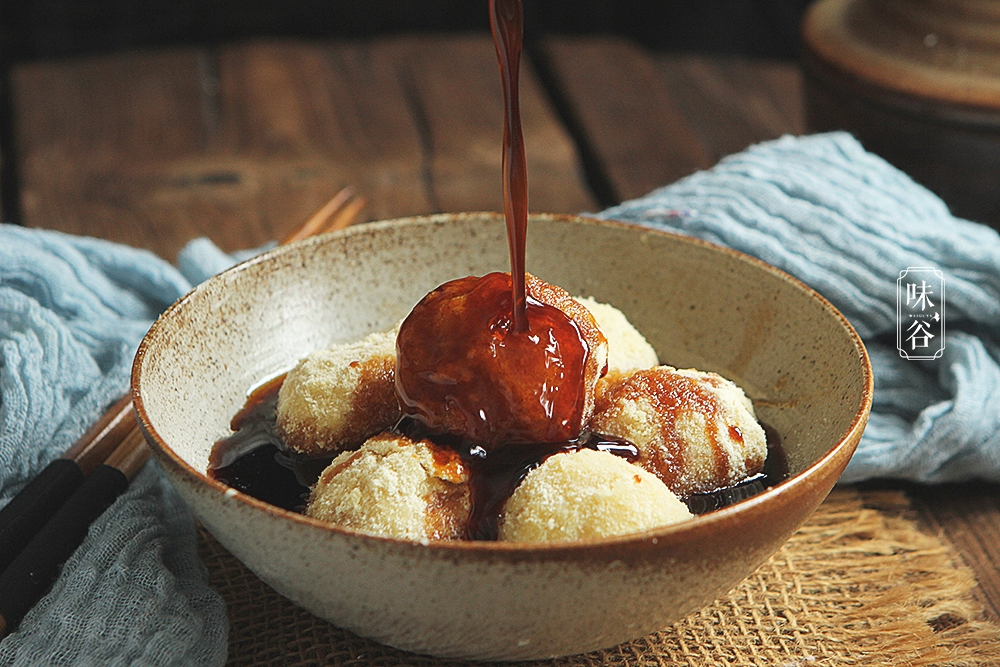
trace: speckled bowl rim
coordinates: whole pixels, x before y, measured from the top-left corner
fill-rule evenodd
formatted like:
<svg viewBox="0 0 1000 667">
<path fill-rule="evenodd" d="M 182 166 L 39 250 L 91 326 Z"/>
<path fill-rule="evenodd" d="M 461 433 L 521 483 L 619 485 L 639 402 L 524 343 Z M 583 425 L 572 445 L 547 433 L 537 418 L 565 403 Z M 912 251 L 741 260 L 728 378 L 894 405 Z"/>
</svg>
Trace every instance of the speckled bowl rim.
<svg viewBox="0 0 1000 667">
<path fill-rule="evenodd" d="M 188 477 L 220 494 L 273 516 L 282 518 L 312 529 L 340 534 L 358 540 L 457 554 L 500 556 L 508 560 L 556 560 L 586 555 L 622 558 L 624 544 L 649 542 L 662 545 L 685 542 L 698 533 L 717 530 L 720 525 L 737 522 L 747 515 L 804 485 L 808 485 L 819 472 L 843 459 L 845 465 L 855 450 L 868 420 L 873 400 L 873 372 L 865 346 L 853 326 L 828 300 L 800 280 L 769 264 L 744 253 L 696 238 L 654 228 L 613 220 L 562 214 L 530 214 L 532 218 L 572 224 L 589 224 L 622 228 L 660 235 L 726 254 L 738 261 L 746 262 L 795 286 L 817 301 L 838 320 L 850 338 L 859 356 L 865 384 L 861 402 L 849 427 L 826 453 L 802 471 L 748 499 L 679 523 L 626 535 L 547 543 L 524 543 L 493 541 L 456 541 L 434 540 L 421 541 L 373 535 L 342 527 L 274 506 L 231 488 L 199 471 L 174 452 L 150 424 L 139 388 L 140 370 L 151 343 L 152 335 L 173 312 L 199 296 L 207 282 L 219 279 L 214 277 L 196 287 L 164 311 L 140 343 L 133 363 L 131 389 L 133 405 L 141 429 L 161 464 L 170 465 L 176 473 Z M 392 226 L 450 223 L 472 218 L 496 217 L 502 221 L 502 215 L 490 211 L 408 217 L 365 223 L 270 250 L 238 264 L 219 275 L 232 275 L 284 253 L 295 252 L 304 245 L 324 243 L 328 236 L 362 234 Z"/>
</svg>

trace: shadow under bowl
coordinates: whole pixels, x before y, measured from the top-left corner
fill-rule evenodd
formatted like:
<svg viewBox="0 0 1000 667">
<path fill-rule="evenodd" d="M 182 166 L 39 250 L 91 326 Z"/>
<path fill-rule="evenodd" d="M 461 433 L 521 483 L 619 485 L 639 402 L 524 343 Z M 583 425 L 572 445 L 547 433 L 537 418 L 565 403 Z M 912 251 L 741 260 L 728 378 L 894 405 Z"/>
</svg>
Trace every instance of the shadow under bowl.
<svg viewBox="0 0 1000 667">
<path fill-rule="evenodd" d="M 230 433 L 229 423 L 254 386 L 285 371 L 309 352 L 395 326 L 430 289 L 453 278 L 509 268 L 503 218 L 494 214 L 449 214 L 368 224 L 276 249 L 208 280 L 164 312 L 141 343 L 133 369 L 132 394 L 140 425 L 167 477 L 213 536 L 264 581 L 293 602 L 342 628 L 399 648 L 446 658 L 517 660 L 553 657 L 610 647 L 657 630 L 722 596 L 775 552 L 825 498 L 845 467 L 862 434 L 871 407 L 872 375 L 865 349 L 852 327 L 826 300 L 795 279 L 753 258 L 702 241 L 635 226 L 566 216 L 531 216 L 527 251 L 527 270 L 574 293 L 619 307 L 656 349 L 662 363 L 717 372 L 739 383 L 755 403 L 759 419 L 778 431 L 788 461 L 789 479 L 749 499 L 683 523 L 633 535 L 580 542 L 533 545 L 493 542 L 416 542 L 365 535 L 282 510 L 226 487 L 205 475 L 212 443 Z"/>
</svg>

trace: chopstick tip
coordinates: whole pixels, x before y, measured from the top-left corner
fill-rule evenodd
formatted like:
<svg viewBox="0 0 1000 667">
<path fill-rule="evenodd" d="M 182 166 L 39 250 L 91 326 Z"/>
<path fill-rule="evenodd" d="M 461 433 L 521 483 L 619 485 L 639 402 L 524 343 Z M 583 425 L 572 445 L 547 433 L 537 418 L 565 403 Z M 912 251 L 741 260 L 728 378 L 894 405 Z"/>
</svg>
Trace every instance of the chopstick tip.
<svg viewBox="0 0 1000 667">
<path fill-rule="evenodd" d="M 328 230 L 330 226 L 346 216 L 348 225 L 354 219 L 358 211 L 354 188 L 346 186 L 339 191 L 309 218 L 282 241 L 282 245 L 298 241 Z"/>
</svg>

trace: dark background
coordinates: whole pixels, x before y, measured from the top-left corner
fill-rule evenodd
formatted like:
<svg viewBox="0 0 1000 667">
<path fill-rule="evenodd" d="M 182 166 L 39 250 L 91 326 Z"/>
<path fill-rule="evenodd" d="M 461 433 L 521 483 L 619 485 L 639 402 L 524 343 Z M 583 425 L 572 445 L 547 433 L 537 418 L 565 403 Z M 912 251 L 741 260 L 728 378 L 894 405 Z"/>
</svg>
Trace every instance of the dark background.
<svg viewBox="0 0 1000 667">
<path fill-rule="evenodd" d="M 12 120 L 11 67 L 19 63 L 170 46 L 195 45 L 205 46 L 262 38 L 369 38 L 404 33 L 489 31 L 488 0 L 0 0 L 0 157 L 0 213 L 6 221 L 20 221 L 19 179 Z M 613 35 L 626 38 L 655 51 L 738 55 L 793 60 L 798 56 L 799 24 L 808 0 L 525 0 L 526 52 L 543 81 L 549 74 L 533 42 L 542 35 Z M 615 203 L 609 186 L 588 175 L 588 181 L 603 204 Z M 585 171 L 592 160 L 585 142 L 580 147 Z M 569 117 L 563 119 L 573 133 L 576 126 Z M 563 113 L 559 98 L 552 100 L 558 112 Z"/>
<path fill-rule="evenodd" d="M 487 0 L 373 0 L 353 1 L 331 0 L 36 0 L 3 0 L 0 4 L 0 42 L 4 59 L 9 62 L 179 44 L 208 44 L 262 37 L 366 37 L 403 32 L 488 30 Z M 525 0 L 526 30 L 532 34 L 611 34 L 627 37 L 655 50 L 739 54 L 787 59 L 796 58 L 799 20 L 808 0 Z"/>
</svg>

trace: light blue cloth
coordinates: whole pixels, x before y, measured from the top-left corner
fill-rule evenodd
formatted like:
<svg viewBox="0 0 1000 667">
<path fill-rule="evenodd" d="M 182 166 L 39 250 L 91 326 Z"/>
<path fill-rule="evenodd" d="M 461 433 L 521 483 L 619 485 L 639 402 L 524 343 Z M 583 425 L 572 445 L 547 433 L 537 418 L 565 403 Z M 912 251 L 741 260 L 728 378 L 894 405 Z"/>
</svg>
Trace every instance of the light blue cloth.
<svg viewBox="0 0 1000 667">
<path fill-rule="evenodd" d="M 32 477 L 81 435 L 110 404 L 126 393 L 134 350 L 157 314 L 189 290 L 192 282 L 176 269 L 151 253 L 95 239 L 4 225 L 0 227 L 0 505 L 4 505 Z M 206 666 L 225 664 L 228 632 L 225 605 L 207 585 L 207 574 L 196 553 L 194 524 L 189 512 L 155 466 L 150 463 L 117 502 L 91 527 L 87 539 L 69 560 L 51 592 L 24 618 L 19 630 L 0 642 L 0 666 L 82 665 Z"/>
<path fill-rule="evenodd" d="M 192 241 L 180 254 L 176 268 L 149 252 L 96 239 L 0 224 L 0 507 L 46 465 L 70 446 L 114 402 L 127 392 L 132 360 L 140 340 L 159 313 L 201 281 L 262 250 L 255 249 L 229 256 L 205 238 Z M 173 666 L 224 665 L 227 653 L 228 625 L 223 601 L 207 585 L 207 573 L 196 555 L 194 525 L 188 510 L 152 463 L 137 477 L 128 490 L 92 527 L 86 540 L 69 561 L 53 589 L 24 619 L 19 630 L 0 642 L 0 666 L 72 665 L 79 664 Z"/>
<path fill-rule="evenodd" d="M 937 481 L 1000 477 L 1000 238 L 987 228 L 953 218 L 937 198 L 842 134 L 784 139 L 756 146 L 716 166 L 601 215 L 680 231 L 748 252 L 793 274 L 820 291 L 844 312 L 866 340 L 876 374 L 875 405 L 870 424 L 845 479 L 884 477 Z M 6 503 L 35 473 L 64 450 L 126 389 L 134 349 L 157 314 L 192 286 L 237 261 L 204 239 L 193 242 L 179 255 L 177 269 L 150 253 L 99 240 L 0 225 L 0 506 Z M 208 588 L 205 570 L 196 557 L 193 520 L 152 463 L 92 529 L 49 595 L 25 618 L 19 630 L 0 642 L 0 665 L 222 665 L 226 657 L 227 626 L 223 601 Z M 902 267 L 930 265 L 944 271 L 948 287 L 948 344 L 944 358 L 930 363 L 901 360 L 894 349 L 895 280 Z"/>
<path fill-rule="evenodd" d="M 883 160 L 865 150 L 847 133 L 835 133 L 769 141 L 727 158 L 712 168 L 601 213 L 601 217 L 628 221 L 699 237 L 753 255 L 799 278 L 831 301 L 846 316 L 866 342 L 875 375 L 874 405 L 867 430 L 841 481 L 856 481 L 879 477 L 941 483 L 975 478 L 1000 481 L 1000 236 L 990 228 L 953 217 L 940 199 Z M 895 347 L 897 277 L 905 268 L 929 266 L 943 271 L 946 285 L 947 341 L 943 357 L 933 361 L 902 360 Z"/>
</svg>

